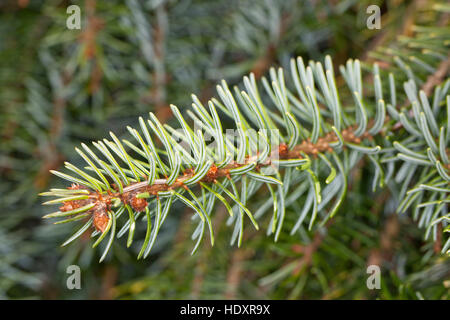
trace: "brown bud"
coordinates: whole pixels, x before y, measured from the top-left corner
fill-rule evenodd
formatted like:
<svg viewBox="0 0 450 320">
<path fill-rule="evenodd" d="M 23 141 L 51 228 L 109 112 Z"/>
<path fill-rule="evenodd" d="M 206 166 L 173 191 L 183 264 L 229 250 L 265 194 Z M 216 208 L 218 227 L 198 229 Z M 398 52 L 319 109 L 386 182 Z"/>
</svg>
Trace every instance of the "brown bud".
<svg viewBox="0 0 450 320">
<path fill-rule="evenodd" d="M 279 156 L 282 158 L 286 156 L 288 152 L 288 146 L 286 144 L 282 143 L 279 146 Z"/>
<path fill-rule="evenodd" d="M 99 231 L 104 232 L 110 220 L 108 214 L 104 211 L 96 211 L 94 212 L 94 216 L 93 223 L 95 228 Z"/>
<path fill-rule="evenodd" d="M 131 205 L 133 208 L 135 210 L 139 212 L 144 211 L 148 204 L 148 203 L 145 199 L 141 198 L 137 198 L 135 195 L 131 200 Z"/>
<path fill-rule="evenodd" d="M 67 201 L 63 203 L 63 204 L 59 209 L 60 211 L 65 212 L 73 210 L 78 208 L 81 206 L 75 201 Z"/>
<path fill-rule="evenodd" d="M 205 176 L 204 180 L 208 182 L 210 182 L 214 181 L 217 177 L 218 170 L 217 166 L 213 165 L 212 165 L 209 170 Z"/>
<path fill-rule="evenodd" d="M 93 209 L 93 223 L 95 228 L 103 233 L 105 230 L 107 226 L 110 219 L 107 213 L 107 205 L 99 201 Z"/>
</svg>

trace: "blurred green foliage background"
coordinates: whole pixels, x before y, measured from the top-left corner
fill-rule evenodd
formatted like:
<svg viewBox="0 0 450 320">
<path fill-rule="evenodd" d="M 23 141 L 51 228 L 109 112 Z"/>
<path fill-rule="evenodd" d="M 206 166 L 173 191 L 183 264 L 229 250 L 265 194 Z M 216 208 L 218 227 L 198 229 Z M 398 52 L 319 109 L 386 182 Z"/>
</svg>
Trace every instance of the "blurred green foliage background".
<svg viewBox="0 0 450 320">
<path fill-rule="evenodd" d="M 320 60 L 329 53 L 337 66 L 352 57 L 370 61 L 372 52 L 389 45 L 400 36 L 412 36 L 411 26 L 420 18 L 419 11 L 434 1 L 374 0 L 319 1 L 284 0 L 149 0 L 105 1 L 5 0 L 0 5 L 0 299 L 242 299 L 358 299 L 449 298 L 450 262 L 434 252 L 432 243 L 423 242 L 421 233 L 409 217 L 394 215 L 395 205 L 384 190 L 374 195 L 364 168 L 355 174 L 346 203 L 326 231 L 313 233 L 302 231 L 294 235 L 283 234 L 276 244 L 262 232 L 247 231 L 243 247 L 238 249 L 229 245 L 231 232 L 225 225 L 226 212 L 219 208 L 214 223 L 221 226 L 214 248 L 205 242 L 197 254 L 190 256 L 192 227 L 189 223 L 189 210 L 178 204 L 166 221 L 151 255 L 147 260 L 136 261 L 139 246 L 126 250 L 123 238 L 115 242 L 112 252 L 104 263 L 98 264 L 99 250 L 93 248 L 88 234 L 65 249 L 59 246 L 75 227 L 71 225 L 54 226 L 40 218 L 46 213 L 37 194 L 50 186 L 66 187 L 60 180 L 51 176 L 48 170 L 60 168 L 64 161 L 80 162 L 73 148 L 81 143 L 102 138 L 111 130 L 119 135 L 125 132 L 127 125 L 136 125 L 138 116 L 154 111 L 162 122 L 171 121 L 170 102 L 182 108 L 190 106 L 190 94 L 195 93 L 203 102 L 213 95 L 215 84 L 223 78 L 230 84 L 239 83 L 244 75 L 253 71 L 258 79 L 272 66 L 287 66 L 291 57 Z M 382 290 L 368 290 L 366 286 L 366 265 L 376 263 L 383 266 Z M 68 290 L 66 267 L 72 264 L 80 265 L 82 272 L 82 290 Z M 366 7 L 372 4 L 380 5 L 382 13 L 382 30 L 368 30 Z M 81 30 L 70 30 L 66 27 L 67 7 L 72 4 L 80 5 L 82 21 Z M 286 229 L 296 223 L 288 211 Z M 289 211 L 301 210 L 300 202 Z"/>
</svg>

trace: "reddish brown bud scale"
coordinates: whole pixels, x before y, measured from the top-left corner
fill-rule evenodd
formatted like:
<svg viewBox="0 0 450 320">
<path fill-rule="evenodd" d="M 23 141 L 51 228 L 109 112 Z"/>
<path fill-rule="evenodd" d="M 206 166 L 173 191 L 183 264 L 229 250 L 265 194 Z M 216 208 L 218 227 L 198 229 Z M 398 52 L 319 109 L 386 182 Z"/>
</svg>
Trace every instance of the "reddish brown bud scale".
<svg viewBox="0 0 450 320">
<path fill-rule="evenodd" d="M 107 213 L 107 205 L 101 202 L 97 202 L 96 206 L 93 209 L 93 223 L 96 230 L 100 231 L 103 233 L 105 231 L 110 219 Z"/>
<path fill-rule="evenodd" d="M 148 202 L 144 199 L 142 198 L 138 198 L 134 196 L 131 200 L 131 205 L 132 207 L 135 211 L 140 212 L 144 211 L 147 206 L 148 206 Z"/>
<path fill-rule="evenodd" d="M 288 155 L 288 151 L 289 151 L 288 147 L 285 143 L 281 143 L 279 146 L 278 150 L 279 152 L 279 156 L 280 158 L 284 158 Z"/>
<path fill-rule="evenodd" d="M 59 209 L 60 211 L 65 212 L 73 210 L 78 208 L 74 202 L 72 201 L 65 201 L 61 207 L 59 207 Z"/>
<path fill-rule="evenodd" d="M 213 164 L 210 168 L 207 173 L 203 179 L 203 181 L 207 182 L 211 182 L 215 180 L 217 180 L 216 179 L 218 175 L 218 171 L 219 171 L 216 165 Z"/>
<path fill-rule="evenodd" d="M 94 214 L 93 224 L 97 231 L 101 231 L 103 233 L 106 229 L 109 222 L 109 217 L 106 212 L 102 211 L 95 211 Z"/>
</svg>

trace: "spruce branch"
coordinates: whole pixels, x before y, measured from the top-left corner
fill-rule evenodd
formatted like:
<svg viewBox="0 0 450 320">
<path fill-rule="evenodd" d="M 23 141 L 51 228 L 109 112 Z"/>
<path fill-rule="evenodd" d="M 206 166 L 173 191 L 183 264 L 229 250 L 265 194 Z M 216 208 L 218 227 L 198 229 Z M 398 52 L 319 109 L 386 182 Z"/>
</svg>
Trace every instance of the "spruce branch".
<svg viewBox="0 0 450 320">
<path fill-rule="evenodd" d="M 447 111 L 442 108 L 450 84 L 448 80 L 440 87 L 431 105 L 423 89 L 418 92 L 416 82 L 411 78 L 403 84 L 403 93 L 411 105 L 412 114 L 396 107 L 396 95 L 400 92 L 391 73 L 388 81 L 382 80 L 377 63 L 372 67 L 373 89 L 363 88 L 361 64 L 358 60 L 350 60 L 339 69 L 349 89 L 337 88 L 331 57 L 327 56 L 324 63 L 310 61 L 306 67 L 301 57 L 291 61 L 291 81 L 286 82 L 282 68 L 270 70 L 270 80 L 263 76 L 261 81 L 265 92 L 259 90 L 254 74 L 244 78 L 244 91 L 235 86 L 232 93 L 224 80 L 217 88 L 218 97 L 208 101 L 208 110 L 194 95 L 192 109 L 187 111 L 195 126 L 189 124 L 175 105 L 170 106 L 180 125 L 178 130 L 161 123 L 152 112 L 147 122 L 139 117 L 140 131 L 127 127 L 135 142 L 119 138 L 110 131 L 111 140 L 92 142 L 103 160 L 85 144 L 77 151 L 88 165 L 83 170 L 67 162 L 65 167 L 79 177 L 52 170 L 55 175 L 74 183 L 67 189 L 53 189 L 41 195 L 59 197 L 43 204 L 63 203 L 59 210 L 44 217 L 49 218 L 69 218 L 58 223 L 89 219 L 64 245 L 73 241 L 93 225 L 98 236 L 94 247 L 110 235 L 101 260 L 105 258 L 115 238 L 128 232 L 127 247 L 133 243 L 136 224 L 139 219 L 147 221 L 147 232 L 138 257 L 147 257 L 155 242 L 156 237 L 174 202 L 178 201 L 195 210 L 194 219 L 198 224 L 192 238 L 197 240 L 193 252 L 197 250 L 207 227 L 214 245 L 214 229 L 211 218 L 217 199 L 225 206 L 230 215 L 229 224 L 234 223 L 232 242 L 242 243 L 245 216 L 258 229 L 258 220 L 272 205 L 273 213 L 267 230 L 277 240 L 282 230 L 286 207 L 306 193 L 305 204 L 293 232 L 309 217 L 309 230 L 320 220 L 322 225 L 335 215 L 345 197 L 349 173 L 364 156 L 373 164 L 373 190 L 386 184 L 392 176 L 395 167 L 399 165 L 399 170 L 394 178 L 396 186 L 401 184 L 399 212 L 403 212 L 415 204 L 415 215 L 423 206 L 425 212 L 434 211 L 426 223 L 428 236 L 431 230 L 436 238 L 437 223 L 448 224 L 448 215 L 445 210 L 448 200 L 450 164 L 448 158 L 450 96 L 446 97 Z M 250 211 L 248 201 L 263 185 L 267 188 L 271 196 L 254 214 Z M 224 133 L 224 114 L 234 122 L 234 137 Z M 127 220 L 117 232 L 118 220 L 123 214 Z M 393 128 L 399 120 L 404 127 L 394 135 Z M 153 137 L 157 137 L 164 149 L 157 149 Z M 384 91 L 383 83 L 389 83 L 389 96 Z M 207 137 L 213 137 L 213 143 L 206 145 Z M 450 244 L 448 240 L 442 252 L 446 252 Z M 351 100 L 342 102 L 345 93 Z"/>
</svg>

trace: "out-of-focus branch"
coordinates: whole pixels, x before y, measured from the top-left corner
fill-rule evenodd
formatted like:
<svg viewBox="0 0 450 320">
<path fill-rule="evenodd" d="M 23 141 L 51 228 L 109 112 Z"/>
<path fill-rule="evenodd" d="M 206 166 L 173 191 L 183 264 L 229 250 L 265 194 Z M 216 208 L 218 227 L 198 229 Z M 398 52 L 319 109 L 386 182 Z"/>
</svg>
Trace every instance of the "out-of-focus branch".
<svg viewBox="0 0 450 320">
<path fill-rule="evenodd" d="M 64 160 L 64 156 L 58 151 L 57 143 L 61 137 L 64 125 L 64 110 L 68 102 L 57 92 L 54 99 L 49 136 L 47 145 L 39 151 L 39 156 L 43 158 L 43 162 L 34 181 L 35 186 L 39 189 L 45 188 L 49 180 L 50 174 L 49 170 L 57 169 Z M 96 36 L 103 26 L 103 21 L 99 18 L 95 16 L 96 0 L 86 0 L 87 26 L 80 35 L 79 39 L 84 46 L 84 57 L 88 60 L 94 60 L 92 70 L 89 86 L 89 91 L 91 94 L 98 90 L 102 76 L 102 72 L 96 60 Z M 63 85 L 67 85 L 72 78 L 68 75 L 63 73 Z"/>
<path fill-rule="evenodd" d="M 97 55 L 97 40 L 96 40 L 98 32 L 103 28 L 104 24 L 102 19 L 95 15 L 96 5 L 96 0 L 86 0 L 87 25 L 86 27 L 80 36 L 80 40 L 84 46 L 84 55 L 85 59 L 93 61 L 89 86 L 89 93 L 92 94 L 96 92 L 100 86 L 102 77 L 102 71 L 96 59 Z"/>
<path fill-rule="evenodd" d="M 154 39 L 154 72 L 152 76 L 152 85 L 150 97 L 155 109 L 156 116 L 164 121 L 164 122 L 172 116 L 169 105 L 166 100 L 166 85 L 168 77 L 166 73 L 165 62 L 165 44 L 169 23 L 166 8 L 164 3 L 161 3 L 156 9 L 156 25 L 153 31 Z"/>
<path fill-rule="evenodd" d="M 57 169 L 64 159 L 64 156 L 58 151 L 57 142 L 61 136 L 62 132 L 64 117 L 64 110 L 66 106 L 66 100 L 60 96 L 56 96 L 54 100 L 50 129 L 46 146 L 39 151 L 39 155 L 43 160 L 39 170 L 34 180 L 34 183 L 37 189 L 42 189 L 47 186 L 50 176 L 49 170 Z"/>
<path fill-rule="evenodd" d="M 207 265 L 207 260 L 209 256 L 209 250 L 204 249 L 201 255 L 198 259 L 194 272 L 194 278 L 192 282 L 191 289 L 191 299 L 200 299 L 201 292 L 205 277 Z M 213 225 L 223 225 L 223 220 L 227 217 L 228 213 L 223 206 L 217 208 L 216 214 L 213 220 Z M 206 245 L 206 241 L 203 245 L 205 247 Z"/>
<path fill-rule="evenodd" d="M 268 43 L 264 54 L 256 60 L 251 69 L 257 79 L 264 75 L 265 72 L 272 66 L 274 61 L 276 57 L 276 49 L 278 45 L 279 40 L 287 30 L 292 17 L 286 13 L 280 20 L 280 24 L 279 33 L 275 40 Z"/>
<path fill-rule="evenodd" d="M 313 240 L 309 244 L 305 245 L 294 245 L 292 249 L 294 252 L 304 254 L 298 261 L 297 265 L 293 271 L 293 275 L 299 275 L 303 270 L 307 268 L 311 265 L 314 253 L 318 250 L 322 242 L 326 235 L 325 233 L 319 231 L 322 230 L 317 230 L 314 235 Z M 324 227 L 329 228 L 334 220 L 329 220 Z"/>
<path fill-rule="evenodd" d="M 234 250 L 231 256 L 231 264 L 227 274 L 226 286 L 225 299 L 233 300 L 234 299 L 238 299 L 237 293 L 242 276 L 245 273 L 244 266 L 245 261 L 254 255 L 254 251 L 250 248 L 239 248 Z"/>
<path fill-rule="evenodd" d="M 448 56 L 446 60 L 442 61 L 435 72 L 428 77 L 426 82 L 425 83 L 422 87 L 422 89 L 426 94 L 429 97 L 432 92 L 433 88 L 441 83 L 448 74 L 448 73 L 450 69 L 450 56 Z"/>
<path fill-rule="evenodd" d="M 103 271 L 102 283 L 98 297 L 98 299 L 103 300 L 110 300 L 114 298 L 114 287 L 116 283 L 118 276 L 118 272 L 117 267 L 112 265 L 108 265 L 107 267 L 106 265 L 104 272 Z"/>
</svg>

